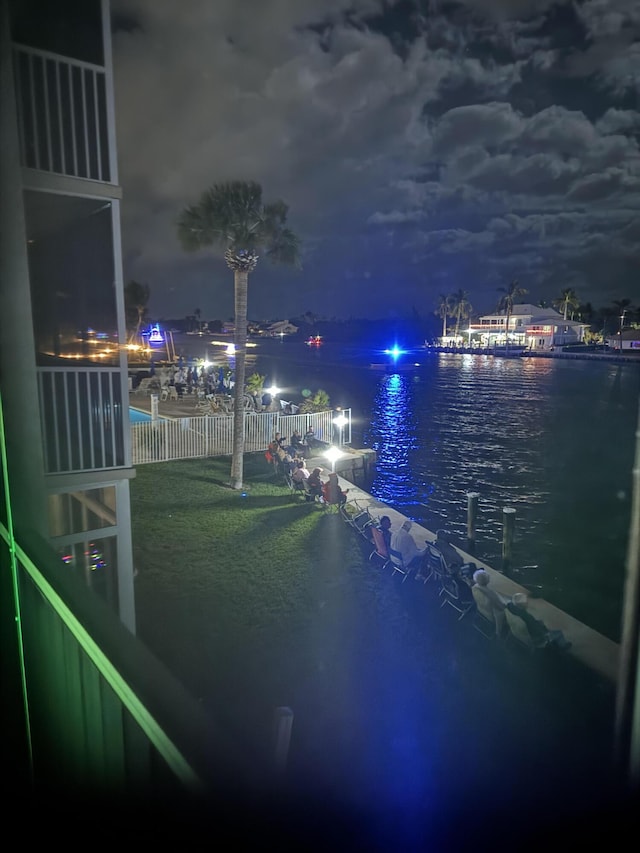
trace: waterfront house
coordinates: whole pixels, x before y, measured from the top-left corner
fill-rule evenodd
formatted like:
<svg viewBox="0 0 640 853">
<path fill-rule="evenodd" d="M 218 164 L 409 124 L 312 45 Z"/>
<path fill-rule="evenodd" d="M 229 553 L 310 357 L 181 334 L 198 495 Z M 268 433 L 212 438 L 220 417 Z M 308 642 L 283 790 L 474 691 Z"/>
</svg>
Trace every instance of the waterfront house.
<svg viewBox="0 0 640 853">
<path fill-rule="evenodd" d="M 470 324 L 465 333 L 469 337 L 465 344 L 487 347 L 510 345 L 538 351 L 551 350 L 556 347 L 581 343 L 588 325 L 583 323 L 563 319 L 563 315 L 551 308 L 544 308 L 527 303 L 514 305 L 513 310 L 509 317 L 509 326 L 507 330 L 505 312 L 497 312 L 481 316 Z"/>
<path fill-rule="evenodd" d="M 265 331 L 265 335 L 271 337 L 287 336 L 297 333 L 298 327 L 294 325 L 287 320 L 281 320 L 270 324 Z"/>
<path fill-rule="evenodd" d="M 640 355 L 640 328 L 633 328 L 631 329 L 626 329 L 607 338 L 606 343 L 611 349 L 633 351 L 637 351 Z"/>
</svg>

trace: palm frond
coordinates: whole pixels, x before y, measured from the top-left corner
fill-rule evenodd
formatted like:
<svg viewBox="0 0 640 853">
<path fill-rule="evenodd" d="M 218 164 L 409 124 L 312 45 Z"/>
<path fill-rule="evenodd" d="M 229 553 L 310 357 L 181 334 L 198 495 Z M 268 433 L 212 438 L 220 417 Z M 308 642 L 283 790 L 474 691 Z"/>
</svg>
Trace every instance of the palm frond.
<svg viewBox="0 0 640 853">
<path fill-rule="evenodd" d="M 273 235 L 267 252 L 267 256 L 271 262 L 289 265 L 301 270 L 300 240 L 289 228 L 280 228 L 277 233 Z"/>
<path fill-rule="evenodd" d="M 214 185 L 204 192 L 196 204 L 186 207 L 180 215 L 177 224 L 178 235 L 183 248 L 190 252 L 206 246 L 212 246 L 238 253 L 244 252 L 255 253 L 262 249 L 273 262 L 292 264 L 299 267 L 299 241 L 291 231 L 285 227 L 288 207 L 282 199 L 263 205 L 261 185 L 253 181 L 231 181 Z"/>
</svg>

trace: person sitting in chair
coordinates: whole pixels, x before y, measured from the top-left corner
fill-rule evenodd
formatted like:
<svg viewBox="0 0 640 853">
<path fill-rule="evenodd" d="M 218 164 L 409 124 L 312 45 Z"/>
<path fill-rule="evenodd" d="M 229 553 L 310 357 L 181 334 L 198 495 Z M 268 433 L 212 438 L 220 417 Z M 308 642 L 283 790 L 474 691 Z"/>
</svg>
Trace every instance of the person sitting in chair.
<svg viewBox="0 0 640 853">
<path fill-rule="evenodd" d="M 542 621 L 537 619 L 527 610 L 528 602 L 528 598 L 526 594 L 522 593 L 517 593 L 512 596 L 512 599 L 506 606 L 509 612 L 521 618 L 525 623 L 532 639 L 535 644 L 542 647 L 547 646 L 553 646 L 563 650 L 569 649 L 572 645 L 570 641 L 566 640 L 562 631 L 558 630 L 549 630 Z"/>
<path fill-rule="evenodd" d="M 310 474 L 306 466 L 306 463 L 304 459 L 297 461 L 297 467 L 293 470 L 292 475 L 293 482 L 303 484 L 303 482 L 309 478 Z"/>
<path fill-rule="evenodd" d="M 491 578 L 490 574 L 486 570 L 479 569 L 473 573 L 473 582 L 488 600 L 492 607 L 499 612 L 504 610 L 509 600 L 507 597 L 502 596 L 489 586 Z"/>
<path fill-rule="evenodd" d="M 454 572 L 463 565 L 464 560 L 456 550 L 450 543 L 450 536 L 443 530 L 441 529 L 436 531 L 436 538 L 432 544 L 443 554 L 447 566 L 450 571 Z"/>
<path fill-rule="evenodd" d="M 322 488 L 323 490 L 323 482 L 320 477 L 323 469 L 320 467 L 315 467 L 307 479 L 307 484 L 310 493 L 314 498 L 317 497 L 323 500 Z"/>
<path fill-rule="evenodd" d="M 391 521 L 389 516 L 385 515 L 380 517 L 378 526 L 382 532 L 384 540 L 387 546 L 387 548 L 390 547 L 391 539 Z"/>
<path fill-rule="evenodd" d="M 392 533 L 390 547 L 401 554 L 404 566 L 408 569 L 419 569 L 423 558 L 427 550 L 427 545 L 422 549 L 418 548 L 413 537 L 410 533 L 412 526 L 412 520 L 406 519 L 400 528 Z"/>
<path fill-rule="evenodd" d="M 326 503 L 331 504 L 337 504 L 342 507 L 347 502 L 347 493 L 349 490 L 342 490 L 338 481 L 338 475 L 334 472 L 330 472 L 328 481 L 323 486 L 323 497 Z"/>
<path fill-rule="evenodd" d="M 307 454 L 308 449 L 304 443 L 301 433 L 296 429 L 294 429 L 290 439 L 290 452 L 292 456 L 299 456 L 303 457 Z"/>
</svg>

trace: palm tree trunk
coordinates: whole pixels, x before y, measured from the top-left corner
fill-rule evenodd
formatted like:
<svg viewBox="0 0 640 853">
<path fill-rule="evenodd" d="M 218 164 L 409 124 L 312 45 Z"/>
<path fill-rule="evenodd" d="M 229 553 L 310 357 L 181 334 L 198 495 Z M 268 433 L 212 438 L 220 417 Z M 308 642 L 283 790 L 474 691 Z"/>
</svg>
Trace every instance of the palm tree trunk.
<svg viewBox="0 0 640 853">
<path fill-rule="evenodd" d="M 245 412 L 244 401 L 245 367 L 247 332 L 247 312 L 248 272 L 235 269 L 234 274 L 235 308 L 235 333 L 234 337 L 235 349 L 234 421 L 233 430 L 233 446 L 230 484 L 233 489 L 239 490 L 243 489 L 243 461 L 245 437 Z"/>
</svg>

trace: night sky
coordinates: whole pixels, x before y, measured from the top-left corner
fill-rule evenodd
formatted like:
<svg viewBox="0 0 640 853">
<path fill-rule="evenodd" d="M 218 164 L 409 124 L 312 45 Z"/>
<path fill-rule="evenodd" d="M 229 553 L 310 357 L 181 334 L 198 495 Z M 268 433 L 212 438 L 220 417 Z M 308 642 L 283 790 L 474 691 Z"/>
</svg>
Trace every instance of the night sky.
<svg viewBox="0 0 640 853">
<path fill-rule="evenodd" d="M 233 316 L 233 278 L 220 256 L 211 251 L 184 254 L 176 237 L 175 220 L 182 208 L 215 182 L 248 178 L 262 183 L 266 202 L 282 197 L 290 206 L 289 223 L 303 241 L 303 269 L 300 273 L 261 262 L 249 281 L 249 318 L 280 319 L 310 312 L 327 317 L 378 317 L 433 313 L 439 294 L 466 289 L 476 313 L 494 309 L 500 288 L 515 278 L 530 292 L 525 301 L 552 300 L 567 286 L 597 307 L 625 297 L 640 302 L 640 3 L 636 0 L 460 0 L 351 0 L 112 0 L 116 119 L 122 203 L 123 275 L 151 285 L 150 312 L 157 318 L 182 317 L 199 307 L 203 320 Z"/>
</svg>

